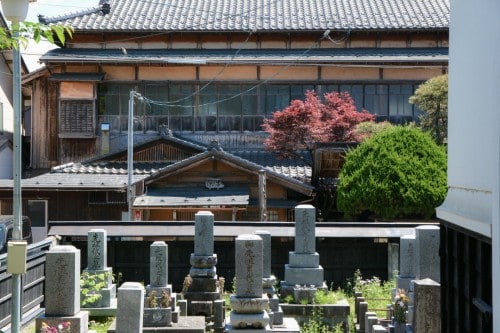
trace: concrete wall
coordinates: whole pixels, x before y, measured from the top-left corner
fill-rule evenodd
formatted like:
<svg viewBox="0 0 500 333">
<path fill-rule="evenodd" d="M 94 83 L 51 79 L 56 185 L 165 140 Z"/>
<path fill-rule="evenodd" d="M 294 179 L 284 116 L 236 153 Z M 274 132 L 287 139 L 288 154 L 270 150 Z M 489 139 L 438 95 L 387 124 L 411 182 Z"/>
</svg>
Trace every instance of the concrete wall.
<svg viewBox="0 0 500 333">
<path fill-rule="evenodd" d="M 450 34 L 449 89 L 449 115 L 448 176 L 449 190 L 446 200 L 437 212 L 439 218 L 492 239 L 492 281 L 497 281 L 500 277 L 500 253 L 499 206 L 500 114 L 499 110 L 500 100 L 499 90 L 500 86 L 500 41 L 496 37 L 500 32 L 500 22 L 497 17 L 500 10 L 500 2 L 483 0 L 472 2 L 457 1 L 452 3 Z M 500 331 L 500 291 L 498 283 L 493 283 L 493 331 Z"/>
</svg>

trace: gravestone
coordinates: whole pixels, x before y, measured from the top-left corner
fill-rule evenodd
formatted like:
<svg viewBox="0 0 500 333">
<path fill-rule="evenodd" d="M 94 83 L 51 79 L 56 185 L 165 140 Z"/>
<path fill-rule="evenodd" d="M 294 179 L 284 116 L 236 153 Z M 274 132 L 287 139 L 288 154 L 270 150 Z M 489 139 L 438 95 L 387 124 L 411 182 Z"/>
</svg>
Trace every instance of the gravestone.
<svg viewBox="0 0 500 333">
<path fill-rule="evenodd" d="M 75 332 L 84 333 L 88 331 L 88 312 L 80 310 L 80 251 L 73 246 L 66 245 L 64 246 L 54 246 L 46 255 L 45 272 L 46 270 L 45 289 L 45 314 L 35 319 L 36 332 L 39 332 L 43 324 L 56 328 L 62 323 L 69 323 L 71 328 L 71 332 Z"/>
<path fill-rule="evenodd" d="M 271 235 L 269 231 L 263 230 L 258 230 L 254 233 L 262 239 L 263 243 L 263 292 L 266 293 L 269 299 L 269 312 L 271 320 L 271 326 L 276 325 L 283 325 L 284 314 L 282 309 L 279 304 L 279 298 L 276 293 L 275 287 L 276 277 L 271 274 Z"/>
<path fill-rule="evenodd" d="M 144 288 L 140 283 L 134 282 L 124 282 L 118 290 L 118 304 L 116 318 L 116 332 L 123 333 L 142 333 L 143 329 L 144 292 Z"/>
<path fill-rule="evenodd" d="M 150 284 L 146 285 L 145 296 L 143 325 L 146 327 L 160 327 L 171 326 L 172 321 L 177 323 L 179 312 L 176 308 L 176 294 L 172 292 L 172 287 L 168 282 L 168 245 L 163 241 L 154 241 L 150 247 Z"/>
<path fill-rule="evenodd" d="M 87 285 L 82 285 L 82 290 L 90 291 L 86 294 L 82 294 L 81 304 L 83 308 L 89 309 L 91 316 L 97 316 L 101 315 L 105 316 L 116 313 L 116 286 L 113 282 L 113 273 L 112 268 L 107 266 L 107 232 L 103 229 L 90 229 L 87 234 L 87 266 L 82 275 L 82 280 Z M 94 290 L 97 284 L 99 290 Z"/>
<path fill-rule="evenodd" d="M 413 333 L 436 333 L 441 332 L 441 299 L 440 284 L 430 279 L 414 280 L 414 304 L 413 327 Z"/>
<path fill-rule="evenodd" d="M 416 237 L 412 235 L 407 235 L 400 237 L 400 265 L 399 274 L 396 279 L 396 285 L 398 289 L 403 289 L 407 291 L 410 289 L 410 282 L 416 278 Z"/>
<path fill-rule="evenodd" d="M 416 257 L 416 280 L 424 279 L 428 278 L 439 283 L 440 281 L 440 258 L 439 254 L 440 234 L 440 230 L 438 226 L 419 226 L 415 228 L 416 236 L 416 249 L 415 253 Z"/>
<path fill-rule="evenodd" d="M 213 223 L 214 219 L 213 213 L 206 211 L 199 211 L 195 216 L 194 253 L 191 254 L 190 259 L 191 267 L 189 273 L 191 282 L 183 296 L 187 301 L 187 312 L 188 316 L 205 316 L 208 325 L 208 329 L 213 329 L 217 332 L 222 332 L 224 329 L 224 313 L 223 309 L 216 309 L 213 307 L 222 307 L 223 303 L 214 301 L 221 299 L 221 292 L 219 289 L 216 271 L 217 255 L 213 253 L 214 249 Z"/>
<path fill-rule="evenodd" d="M 315 209 L 312 205 L 298 205 L 295 209 L 295 251 L 289 253 L 289 264 L 285 264 L 285 278 L 281 283 L 281 297 L 284 298 L 288 295 L 293 295 L 295 303 L 299 304 L 303 300 L 309 300 L 314 298 L 315 292 L 319 289 L 327 290 L 327 288 L 324 282 L 324 273 L 323 268 L 319 263 L 319 255 L 316 251 L 315 234 L 315 224 L 316 222 Z"/>
<path fill-rule="evenodd" d="M 229 332 L 233 331 L 244 330 L 246 333 L 249 329 L 254 332 L 270 332 L 271 329 L 269 325 L 270 319 L 266 309 L 269 303 L 268 295 L 263 293 L 263 243 L 262 238 L 256 235 L 248 235 L 244 234 L 237 237 L 235 241 L 235 271 L 236 293 L 230 297 L 231 309 L 230 318 Z"/>
</svg>

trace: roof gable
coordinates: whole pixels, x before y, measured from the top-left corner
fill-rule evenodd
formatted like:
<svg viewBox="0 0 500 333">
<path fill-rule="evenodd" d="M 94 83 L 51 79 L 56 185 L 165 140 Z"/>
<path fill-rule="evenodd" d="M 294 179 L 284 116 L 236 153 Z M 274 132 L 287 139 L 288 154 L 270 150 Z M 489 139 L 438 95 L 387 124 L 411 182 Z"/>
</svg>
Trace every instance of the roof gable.
<svg viewBox="0 0 500 333">
<path fill-rule="evenodd" d="M 450 8 L 449 0 L 310 0 L 235 0 L 231 1 L 217 0 L 179 0 L 157 1 L 118 0 L 106 1 L 100 0 L 100 5 L 81 12 L 53 18 L 43 18 L 44 22 L 50 23 L 59 22 L 73 26 L 78 31 L 148 31 L 152 32 L 167 31 L 260 31 L 324 31 L 328 29 L 343 30 L 400 29 L 448 29 Z"/>
<path fill-rule="evenodd" d="M 171 163 L 188 158 L 206 150 L 206 148 L 200 145 L 184 140 L 168 135 L 170 136 L 163 136 L 134 146 L 133 151 L 133 158 L 134 162 L 167 162 Z M 87 163 L 102 163 L 123 161 L 127 161 L 128 152 L 126 148 L 125 149 L 117 152 L 95 158 L 86 162 Z"/>
<path fill-rule="evenodd" d="M 303 181 L 295 179 L 290 176 L 265 167 L 221 150 L 213 149 L 170 165 L 163 168 L 152 175 L 144 181 L 148 184 L 153 183 L 163 178 L 181 173 L 207 162 L 207 161 L 216 160 L 222 163 L 246 172 L 254 174 L 258 174 L 262 170 L 264 171 L 267 179 L 275 182 L 285 187 L 307 195 L 312 195 L 314 188 Z"/>
</svg>

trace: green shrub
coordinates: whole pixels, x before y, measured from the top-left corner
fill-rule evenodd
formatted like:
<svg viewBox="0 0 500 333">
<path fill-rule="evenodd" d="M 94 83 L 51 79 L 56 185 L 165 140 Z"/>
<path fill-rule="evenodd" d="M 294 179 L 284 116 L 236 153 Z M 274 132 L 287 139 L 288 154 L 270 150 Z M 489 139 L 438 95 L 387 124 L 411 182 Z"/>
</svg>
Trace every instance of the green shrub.
<svg viewBox="0 0 500 333">
<path fill-rule="evenodd" d="M 337 207 L 349 218 L 357 218 L 362 214 L 371 214 L 378 218 L 388 219 L 399 218 L 430 218 L 434 216 L 435 208 L 441 204 L 445 197 L 447 189 L 446 168 L 446 154 L 443 147 L 438 146 L 428 134 L 413 126 L 397 126 L 381 131 L 351 150 L 346 155 L 346 161 L 340 173 L 337 191 Z"/>
</svg>

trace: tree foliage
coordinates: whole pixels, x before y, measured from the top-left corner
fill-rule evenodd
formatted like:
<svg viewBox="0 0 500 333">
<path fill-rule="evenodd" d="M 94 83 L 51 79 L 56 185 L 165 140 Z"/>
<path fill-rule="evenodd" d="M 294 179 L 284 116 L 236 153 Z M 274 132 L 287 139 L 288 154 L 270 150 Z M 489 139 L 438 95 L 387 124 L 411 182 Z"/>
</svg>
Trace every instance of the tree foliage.
<svg viewBox="0 0 500 333">
<path fill-rule="evenodd" d="M 339 210 L 345 213 L 347 217 L 356 218 L 363 214 L 370 214 L 383 219 L 401 218 L 429 218 L 434 216 L 435 208 L 441 204 L 446 195 L 447 189 L 446 166 L 446 154 L 443 147 L 436 144 L 429 134 L 414 126 L 394 126 L 378 133 L 368 139 L 346 154 L 346 161 L 340 173 L 337 191 L 337 206 Z"/>
<path fill-rule="evenodd" d="M 13 25 L 8 29 L 0 28 L 0 49 L 10 49 L 20 47 L 18 46 L 26 47 L 30 39 L 33 39 L 36 43 L 40 42 L 43 38 L 52 44 L 60 43 L 64 45 L 66 40 L 66 35 L 72 38 L 73 29 L 72 27 L 59 24 L 48 24 L 50 25 L 32 22 L 24 21 Z"/>
<path fill-rule="evenodd" d="M 353 128 L 359 123 L 374 120 L 375 116 L 370 114 L 366 110 L 358 111 L 352 98 L 347 92 L 331 92 L 324 95 L 323 103 L 314 91 L 306 91 L 305 101 L 299 100 L 293 100 L 284 110 L 274 112 L 273 117 L 264 120 L 263 127 L 270 137 L 263 142 L 268 149 L 276 152 L 282 157 L 298 156 L 297 152 L 301 150 L 312 151 L 315 142 L 358 142 L 360 138 Z"/>
<path fill-rule="evenodd" d="M 409 102 L 416 105 L 418 107 L 424 112 L 420 118 L 420 126 L 424 131 L 428 131 L 438 144 L 442 144 L 446 143 L 448 122 L 448 75 L 446 74 L 440 76 L 434 77 L 423 83 L 417 88 L 413 96 L 410 97 Z"/>
</svg>

